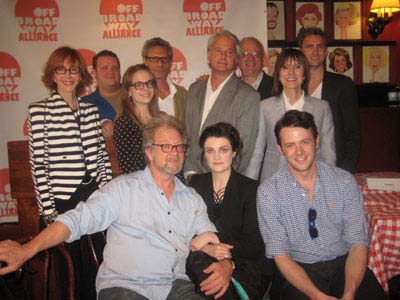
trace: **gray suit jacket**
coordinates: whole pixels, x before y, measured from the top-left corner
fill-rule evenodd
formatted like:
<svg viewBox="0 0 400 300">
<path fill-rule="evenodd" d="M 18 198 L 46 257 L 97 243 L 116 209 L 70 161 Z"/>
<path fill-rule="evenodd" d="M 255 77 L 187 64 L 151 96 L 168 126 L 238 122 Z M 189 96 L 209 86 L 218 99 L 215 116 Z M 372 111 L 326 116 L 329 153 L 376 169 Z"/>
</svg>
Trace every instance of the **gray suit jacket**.
<svg viewBox="0 0 400 300">
<path fill-rule="evenodd" d="M 206 163 L 202 163 L 201 154 L 201 149 L 199 145 L 199 138 L 202 132 L 205 128 L 218 122 L 225 122 L 229 123 L 238 129 L 243 143 L 242 158 L 239 166 L 236 166 L 238 172 L 243 173 L 249 163 L 251 157 L 253 152 L 258 130 L 259 100 L 259 93 L 250 86 L 240 80 L 234 74 L 226 83 L 216 100 L 209 113 L 202 127 L 200 128 L 204 105 L 207 86 L 207 80 L 197 81 L 190 86 L 186 103 L 185 131 L 189 141 L 189 148 L 186 154 L 184 172 L 192 171 L 199 173 L 209 172 Z"/>
<path fill-rule="evenodd" d="M 252 163 L 253 173 L 257 171 L 257 165 L 260 166 L 263 161 L 261 170 L 260 183 L 271 177 L 287 160 L 281 155 L 276 146 L 277 144 L 274 129 L 276 122 L 285 114 L 285 105 L 282 95 L 278 97 L 272 97 L 260 103 L 260 128 L 257 140 L 256 150 L 252 159 Z M 305 96 L 303 110 L 312 114 L 314 118 L 320 137 L 320 145 L 317 154 L 317 158 L 331 165 L 335 166 L 336 162 L 334 135 L 334 129 L 331 111 L 328 102 L 309 96 Z"/>
</svg>

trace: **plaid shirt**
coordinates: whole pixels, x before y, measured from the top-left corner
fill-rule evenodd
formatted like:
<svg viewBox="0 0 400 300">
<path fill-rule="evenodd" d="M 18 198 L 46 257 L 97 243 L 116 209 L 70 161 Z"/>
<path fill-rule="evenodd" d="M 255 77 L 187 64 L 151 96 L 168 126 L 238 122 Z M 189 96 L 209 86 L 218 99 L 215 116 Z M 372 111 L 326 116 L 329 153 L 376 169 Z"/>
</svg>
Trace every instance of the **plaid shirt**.
<svg viewBox="0 0 400 300">
<path fill-rule="evenodd" d="M 329 260 L 345 254 L 354 246 L 359 245 L 369 246 L 368 231 L 363 208 L 363 199 L 358 186 L 353 176 L 346 171 L 317 161 L 317 176 L 314 188 L 312 206 L 310 203 L 307 192 L 295 179 L 291 174 L 287 165 L 283 166 L 274 176 L 260 186 L 258 192 L 257 207 L 260 230 L 266 246 L 266 256 L 271 257 L 288 254 L 296 261 L 304 263 L 312 263 Z M 309 234 L 308 211 L 311 206 L 318 213 L 315 222 L 319 234 L 317 238 L 312 239 Z"/>
</svg>

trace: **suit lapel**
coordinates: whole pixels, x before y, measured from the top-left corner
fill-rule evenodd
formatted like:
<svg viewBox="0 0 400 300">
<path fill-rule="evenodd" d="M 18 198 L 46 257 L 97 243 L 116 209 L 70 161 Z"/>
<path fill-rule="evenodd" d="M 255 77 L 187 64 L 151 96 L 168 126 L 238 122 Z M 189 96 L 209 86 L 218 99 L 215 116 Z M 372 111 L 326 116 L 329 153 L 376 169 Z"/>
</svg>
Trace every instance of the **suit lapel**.
<svg viewBox="0 0 400 300">
<path fill-rule="evenodd" d="M 276 112 L 275 117 L 276 115 L 276 120 L 280 119 L 285 113 L 285 104 L 282 93 L 281 96 L 277 97 L 276 96 L 274 100 L 275 102 L 275 108 Z"/>
<path fill-rule="evenodd" d="M 205 97 L 206 96 L 207 84 L 208 80 L 204 80 L 199 83 L 200 86 L 198 92 L 196 99 L 199 99 L 199 101 L 196 101 L 194 107 L 192 117 L 193 118 L 190 122 L 194 124 L 194 128 L 198 128 L 200 127 L 204 109 Z M 196 113 L 196 112 L 200 112 L 201 113 Z"/>
<path fill-rule="evenodd" d="M 238 79 L 234 73 L 231 78 L 227 81 L 225 85 L 222 89 L 218 96 L 207 117 L 201 129 L 201 131 L 206 127 L 213 124 L 217 120 L 216 116 L 227 109 L 231 104 L 232 100 L 237 89 Z M 204 100 L 205 96 L 204 94 L 202 108 L 204 108 Z"/>
</svg>

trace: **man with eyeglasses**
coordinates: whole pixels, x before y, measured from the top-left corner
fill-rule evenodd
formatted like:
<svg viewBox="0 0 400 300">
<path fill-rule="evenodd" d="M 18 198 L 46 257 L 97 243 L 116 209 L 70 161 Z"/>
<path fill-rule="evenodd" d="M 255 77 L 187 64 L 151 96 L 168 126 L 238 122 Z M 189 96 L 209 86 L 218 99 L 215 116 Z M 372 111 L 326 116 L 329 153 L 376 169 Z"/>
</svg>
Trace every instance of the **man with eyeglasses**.
<svg viewBox="0 0 400 300">
<path fill-rule="evenodd" d="M 218 122 L 227 122 L 237 128 L 243 141 L 243 148 L 241 161 L 237 160 L 234 164 L 235 169 L 240 173 L 244 173 L 248 165 L 253 152 L 258 129 L 259 105 L 260 96 L 256 91 L 237 77 L 234 73 L 241 53 L 239 43 L 239 41 L 236 36 L 227 30 L 215 34 L 209 38 L 207 48 L 207 57 L 211 73 L 207 80 L 200 80 L 193 83 L 190 87 L 188 92 L 186 114 L 185 129 L 186 133 L 189 138 L 189 147 L 186 158 L 184 169 L 186 178 L 191 174 L 208 172 L 208 168 L 202 163 L 201 155 L 202 157 L 201 149 L 198 142 L 203 129 Z"/>
<path fill-rule="evenodd" d="M 240 42 L 241 54 L 238 61 L 238 65 L 241 72 L 241 79 L 252 87 L 259 92 L 260 96 L 260 100 L 266 99 L 272 96 L 273 78 L 265 73 L 263 70 L 263 65 L 265 53 L 264 47 L 260 41 L 254 37 L 244 37 Z"/>
<path fill-rule="evenodd" d="M 169 42 L 161 38 L 157 37 L 146 41 L 142 49 L 142 55 L 144 64 L 148 67 L 155 76 L 157 84 L 158 102 L 160 110 L 165 112 L 170 115 L 175 116 L 182 125 L 184 124 L 187 90 L 183 87 L 172 82 L 168 77 L 172 67 L 173 51 L 172 47 Z"/>
<path fill-rule="evenodd" d="M 122 101 L 124 96 L 124 92 L 121 86 L 120 63 L 118 56 L 114 52 L 107 50 L 102 50 L 95 55 L 92 60 L 93 71 L 97 84 L 96 90 L 92 93 L 82 98 L 84 102 L 95 104 L 98 108 L 102 126 L 102 132 L 105 137 L 112 137 L 116 116 L 120 114 L 122 109 Z"/>
<path fill-rule="evenodd" d="M 361 133 L 359 121 L 358 102 L 358 98 L 355 84 L 350 78 L 343 75 L 327 72 L 325 63 L 328 52 L 327 47 L 327 37 L 321 28 L 307 28 L 299 32 L 298 40 L 299 48 L 305 55 L 309 63 L 310 77 L 308 88 L 308 92 L 311 96 L 328 101 L 331 109 L 335 131 L 334 132 L 335 137 L 336 155 L 337 166 L 350 172 L 355 172 L 360 154 L 361 144 Z"/>
<path fill-rule="evenodd" d="M 124 300 L 200 300 L 204 298 L 195 293 L 195 288 L 185 273 L 185 265 L 189 250 L 189 244 L 193 236 L 208 232 L 215 232 L 216 228 L 208 218 L 206 205 L 200 196 L 192 189 L 187 187 L 174 176 L 182 169 L 184 153 L 187 147 L 182 128 L 173 116 L 164 115 L 152 119 L 143 130 L 143 146 L 148 164 L 145 170 L 117 177 L 101 189 L 95 192 L 86 202 L 82 202 L 74 209 L 60 216 L 34 239 L 23 245 L 10 241 L 0 242 L 0 261 L 8 264 L 0 268 L 0 275 L 16 270 L 21 264 L 40 251 L 58 244 L 65 240 L 69 242 L 75 240 L 82 235 L 107 229 L 107 241 L 104 252 L 104 260 L 99 269 L 96 282 L 96 288 L 99 300 L 113 299 Z M 201 283 L 202 291 L 208 295 L 215 294 L 219 297 L 224 293 L 229 285 L 233 268 L 231 259 L 224 259 L 209 266 L 204 272 L 210 276 Z"/>
<path fill-rule="evenodd" d="M 373 300 L 385 299 L 385 294 L 371 271 L 367 267 L 368 241 L 368 231 L 363 208 L 363 199 L 357 183 L 352 175 L 346 171 L 326 164 L 321 161 L 316 161 L 316 151 L 319 145 L 319 137 L 313 116 L 309 113 L 290 109 L 276 124 L 274 130 L 279 151 L 286 157 L 287 164 L 279 169 L 271 178 L 261 184 L 258 191 L 257 207 L 260 230 L 266 246 L 266 256 L 274 259 L 279 271 L 275 280 L 271 294 L 275 299 L 288 300 L 302 300 L 306 299 L 317 300 L 339 299 L 348 300 Z"/>
</svg>

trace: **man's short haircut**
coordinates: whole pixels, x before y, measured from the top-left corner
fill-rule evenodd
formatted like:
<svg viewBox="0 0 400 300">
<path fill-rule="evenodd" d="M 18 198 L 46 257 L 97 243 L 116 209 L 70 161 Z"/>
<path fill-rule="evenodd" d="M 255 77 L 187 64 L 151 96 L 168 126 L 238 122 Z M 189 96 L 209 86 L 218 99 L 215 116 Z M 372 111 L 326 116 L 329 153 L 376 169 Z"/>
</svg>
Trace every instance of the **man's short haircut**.
<svg viewBox="0 0 400 300">
<path fill-rule="evenodd" d="M 252 36 L 248 37 L 245 37 L 241 39 L 239 45 L 240 45 L 245 42 L 248 41 L 252 41 L 256 43 L 258 48 L 261 50 L 262 60 L 264 59 L 265 51 L 263 44 L 256 38 Z"/>
<path fill-rule="evenodd" d="M 325 48 L 326 48 L 328 43 L 328 39 L 325 33 L 321 28 L 317 27 L 312 27 L 308 28 L 304 28 L 301 30 L 300 31 L 297 37 L 298 44 L 299 48 L 302 48 L 303 43 L 306 37 L 314 35 L 320 36 L 323 40 Z"/>
<path fill-rule="evenodd" d="M 92 66 L 94 70 L 96 70 L 98 58 L 101 57 L 105 57 L 107 56 L 112 57 L 116 59 L 119 67 L 120 67 L 120 61 L 117 55 L 113 52 L 109 50 L 102 50 L 95 55 L 92 60 Z"/>
<path fill-rule="evenodd" d="M 307 112 L 303 111 L 293 110 L 288 110 L 282 117 L 275 125 L 274 130 L 275 135 L 277 142 L 277 144 L 281 146 L 280 132 L 284 128 L 294 127 L 298 127 L 306 129 L 311 129 L 314 139 L 317 139 L 318 135 L 318 130 L 315 123 L 313 115 Z"/>
<path fill-rule="evenodd" d="M 151 147 L 154 142 L 155 133 L 156 133 L 158 129 L 165 127 L 166 128 L 171 128 L 177 130 L 182 137 L 184 143 L 186 143 L 186 138 L 183 127 L 180 124 L 175 117 L 163 113 L 158 116 L 153 118 L 144 126 L 142 135 L 143 141 L 142 145 L 144 150 Z"/>
<path fill-rule="evenodd" d="M 207 48 L 207 52 L 208 52 L 212 49 L 213 45 L 218 38 L 223 36 L 228 38 L 233 42 L 236 52 L 236 54 L 237 60 L 241 54 L 239 40 L 236 35 L 227 30 L 223 30 L 220 32 L 218 32 L 211 36 L 208 41 Z"/>
<path fill-rule="evenodd" d="M 273 75 L 273 84 L 272 91 L 273 95 L 277 96 L 281 94 L 283 90 L 283 86 L 279 78 L 280 70 L 284 66 L 286 62 L 292 60 L 298 63 L 303 67 L 304 73 L 304 77 L 302 82 L 301 87 L 305 94 L 308 95 L 308 85 L 310 76 L 309 71 L 309 67 L 307 59 L 303 52 L 297 49 L 293 48 L 286 48 L 279 54 L 277 58 Z"/>
<path fill-rule="evenodd" d="M 167 51 L 167 55 L 171 60 L 173 57 L 173 51 L 172 47 L 169 42 L 159 37 L 155 37 L 146 41 L 142 49 L 142 57 L 145 58 L 148 56 L 149 49 L 159 46 L 160 47 L 164 47 Z"/>
</svg>

